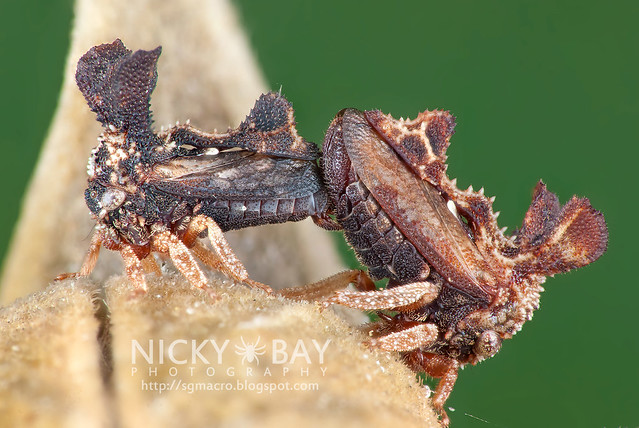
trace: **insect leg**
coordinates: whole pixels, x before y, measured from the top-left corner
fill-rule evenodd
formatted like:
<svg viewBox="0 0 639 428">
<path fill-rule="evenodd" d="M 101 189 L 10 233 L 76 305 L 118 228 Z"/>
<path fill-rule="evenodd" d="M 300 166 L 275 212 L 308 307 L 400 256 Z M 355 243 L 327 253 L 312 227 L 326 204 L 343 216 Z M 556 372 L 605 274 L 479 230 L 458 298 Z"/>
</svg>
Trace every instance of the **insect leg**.
<svg viewBox="0 0 639 428">
<path fill-rule="evenodd" d="M 140 260 L 131 247 L 123 244 L 119 250 L 125 264 L 125 269 L 128 276 L 132 282 L 135 288 L 137 293 L 144 294 L 148 289 Z"/>
<path fill-rule="evenodd" d="M 423 346 L 428 346 L 434 343 L 438 337 L 438 329 L 436 325 L 428 323 L 423 323 L 409 328 L 372 339 L 368 342 L 369 346 L 386 351 L 410 351 Z"/>
<path fill-rule="evenodd" d="M 400 309 L 407 310 L 422 306 L 435 299 L 438 295 L 440 291 L 439 285 L 425 281 L 406 284 L 388 289 L 361 292 L 346 290 L 342 290 L 335 293 L 336 294 L 323 302 L 323 306 L 327 307 L 333 304 L 340 304 L 352 308 L 364 310 Z"/>
<path fill-rule="evenodd" d="M 272 292 L 272 289 L 266 285 L 249 279 L 248 274 L 243 265 L 234 253 L 224 236 L 222 231 L 215 221 L 203 215 L 199 215 L 193 218 L 189 225 L 190 233 L 198 234 L 203 230 L 208 229 L 208 236 L 213 248 L 218 256 L 220 262 L 212 261 L 210 256 L 206 256 L 200 257 L 202 261 L 221 271 L 236 281 L 243 282 L 253 287 L 259 288 L 268 292 Z M 200 252 L 200 249 L 195 250 Z"/>
<path fill-rule="evenodd" d="M 316 301 L 331 296 L 338 290 L 346 288 L 351 283 L 356 285 L 359 290 L 375 290 L 375 286 L 373 282 L 367 274 L 360 270 L 347 270 L 339 273 L 314 283 L 298 287 L 284 288 L 276 293 L 290 299 L 301 301 Z"/>
<path fill-rule="evenodd" d="M 100 249 L 104 239 L 103 234 L 98 230 L 93 236 L 88 250 L 82 265 L 78 272 L 60 274 L 54 279 L 57 281 L 69 278 L 76 278 L 80 276 L 87 276 L 91 273 L 95 266 L 98 258 Z"/>
<path fill-rule="evenodd" d="M 432 401 L 433 406 L 441 416 L 442 425 L 446 427 L 449 425 L 450 421 L 444 409 L 444 405 L 449 396 L 452 391 L 458 376 L 459 362 L 454 359 L 439 355 L 435 355 L 429 358 L 424 366 L 425 372 L 431 376 L 440 378 L 434 395 Z"/>
<path fill-rule="evenodd" d="M 199 259 L 208 266 L 218 271 L 224 271 L 224 266 L 222 262 L 217 255 L 204 246 L 199 241 L 195 241 L 193 245 L 190 248 L 196 256 Z"/>
<path fill-rule="evenodd" d="M 154 236 L 152 244 L 156 250 L 168 254 L 177 268 L 194 286 L 204 289 L 208 288 L 206 278 L 188 249 L 185 244 L 169 231 L 165 230 Z"/>
<path fill-rule="evenodd" d="M 152 254 L 149 254 L 148 256 L 141 260 L 141 264 L 143 269 L 145 273 L 154 273 L 158 275 L 159 276 L 161 276 L 161 271 Z"/>
</svg>

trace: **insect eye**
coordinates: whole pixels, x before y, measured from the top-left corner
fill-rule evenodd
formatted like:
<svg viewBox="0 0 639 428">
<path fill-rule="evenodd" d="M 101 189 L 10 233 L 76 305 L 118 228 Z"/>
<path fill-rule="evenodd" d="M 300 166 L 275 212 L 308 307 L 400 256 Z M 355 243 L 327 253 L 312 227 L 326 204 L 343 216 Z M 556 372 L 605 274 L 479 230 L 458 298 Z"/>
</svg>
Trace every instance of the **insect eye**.
<svg viewBox="0 0 639 428">
<path fill-rule="evenodd" d="M 89 193 L 89 197 L 92 199 L 96 199 L 98 195 L 98 192 L 95 190 L 91 190 Z"/>
<path fill-rule="evenodd" d="M 499 335 L 494 331 L 490 330 L 486 330 L 481 333 L 477 339 L 474 345 L 474 351 L 479 357 L 486 358 L 490 357 L 496 354 L 499 350 L 501 346 L 502 341 Z"/>
<path fill-rule="evenodd" d="M 119 207 L 125 201 L 126 197 L 126 193 L 119 189 L 112 188 L 108 188 L 103 194 L 100 201 L 101 207 L 106 210 L 111 211 Z"/>
</svg>

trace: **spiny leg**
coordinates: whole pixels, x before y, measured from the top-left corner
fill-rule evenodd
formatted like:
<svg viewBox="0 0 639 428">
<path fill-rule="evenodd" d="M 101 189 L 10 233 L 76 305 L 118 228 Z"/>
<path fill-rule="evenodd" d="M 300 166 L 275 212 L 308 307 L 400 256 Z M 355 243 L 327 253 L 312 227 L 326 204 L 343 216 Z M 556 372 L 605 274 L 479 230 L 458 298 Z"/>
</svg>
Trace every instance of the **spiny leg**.
<svg viewBox="0 0 639 428">
<path fill-rule="evenodd" d="M 234 253 L 224 236 L 222 231 L 215 221 L 203 215 L 198 215 L 190 222 L 188 233 L 198 235 L 203 230 L 208 229 L 208 233 L 209 239 L 214 250 L 217 254 L 221 263 L 216 265 L 216 269 L 221 271 L 236 281 L 243 282 L 251 286 L 259 288 L 268 292 L 272 292 L 272 289 L 266 285 L 250 279 L 246 270 L 243 265 Z M 207 263 L 208 255 L 203 261 Z"/>
<path fill-rule="evenodd" d="M 190 249 L 193 251 L 198 258 L 207 265 L 218 271 L 224 272 L 230 276 L 223 262 L 216 253 L 213 252 L 201 244 L 200 242 L 196 241 Z M 272 293 L 272 289 L 268 286 L 262 283 L 261 283 L 248 278 L 242 281 L 251 286 L 259 288 L 269 293 Z"/>
<path fill-rule="evenodd" d="M 298 287 L 284 288 L 276 293 L 290 299 L 301 301 L 317 301 L 332 295 L 338 290 L 345 289 L 350 283 L 355 284 L 358 289 L 363 290 L 375 290 L 375 286 L 373 282 L 367 274 L 360 270 L 347 270 L 339 273 L 314 283 Z"/>
<path fill-rule="evenodd" d="M 441 422 L 446 428 L 450 422 L 444 407 L 446 401 L 452 391 L 458 375 L 459 364 L 457 360 L 442 355 L 432 354 L 426 354 L 420 351 L 420 348 L 432 345 L 436 342 L 439 336 L 439 329 L 435 324 L 423 323 L 403 330 L 378 337 L 370 340 L 367 345 L 389 352 L 396 351 L 408 353 L 404 356 L 408 358 L 407 364 L 416 372 L 425 371 L 429 376 L 440 378 L 432 402 L 433 406 L 441 416 Z M 411 360 L 410 356 L 420 356 Z"/>
<path fill-rule="evenodd" d="M 395 351 L 400 352 L 407 351 L 411 351 L 423 346 L 428 346 L 434 343 L 438 337 L 438 329 L 436 325 L 428 323 L 423 323 L 409 328 L 372 339 L 368 342 L 369 346 L 389 352 Z"/>
<path fill-rule="evenodd" d="M 222 231 L 215 221 L 207 217 L 204 217 L 208 231 L 209 239 L 213 248 L 221 258 L 226 273 L 235 279 L 240 281 L 244 281 L 248 279 L 248 273 L 231 248 L 224 236 Z"/>
<path fill-rule="evenodd" d="M 223 271 L 224 268 L 223 263 L 216 254 L 207 248 L 198 241 L 195 241 L 190 248 L 196 256 L 199 259 L 208 266 L 218 271 Z"/>
<path fill-rule="evenodd" d="M 243 281 L 243 282 L 254 288 L 257 288 L 262 290 L 269 294 L 273 292 L 273 289 L 269 286 L 263 283 L 248 278 L 244 280 Z"/>
<path fill-rule="evenodd" d="M 444 426 L 448 426 L 450 421 L 444 408 L 444 405 L 452 391 L 458 376 L 458 372 L 460 365 L 458 361 L 454 359 L 440 355 L 434 355 L 428 359 L 423 368 L 428 375 L 440 378 L 432 400 L 433 407 L 441 414 L 441 421 Z"/>
<path fill-rule="evenodd" d="M 407 284 L 388 289 L 362 292 L 345 290 L 339 291 L 333 296 L 321 304 L 326 308 L 332 304 L 340 304 L 352 308 L 366 310 L 398 309 L 409 310 L 420 306 L 432 301 L 438 296 L 440 289 L 438 285 L 426 281 Z"/>
<path fill-rule="evenodd" d="M 153 273 L 157 275 L 157 276 L 161 276 L 162 274 L 160 269 L 152 254 L 149 254 L 148 256 L 141 260 L 141 264 L 144 272 L 147 273 Z"/>
<path fill-rule="evenodd" d="M 188 248 L 191 248 L 194 244 L 198 242 L 200 235 L 206 228 L 206 224 L 201 215 L 194 218 L 189 222 L 185 232 L 181 235 L 181 239 Z"/>
<path fill-rule="evenodd" d="M 131 247 L 123 244 L 119 250 L 124 262 L 126 273 L 134 285 L 136 293 L 142 294 L 146 293 L 148 289 L 140 260 Z"/>
<path fill-rule="evenodd" d="M 99 255 L 99 252 L 104 240 L 103 234 L 98 230 L 94 234 L 82 265 L 78 272 L 68 273 L 62 273 L 55 278 L 56 281 L 71 278 L 76 278 L 80 276 L 87 276 L 91 273 L 95 266 Z"/>
<path fill-rule="evenodd" d="M 169 255 L 175 265 L 190 282 L 196 287 L 204 289 L 208 289 L 206 278 L 188 249 L 184 243 L 168 230 L 165 230 L 156 234 L 153 238 L 152 244 L 154 249 L 158 251 Z"/>
</svg>

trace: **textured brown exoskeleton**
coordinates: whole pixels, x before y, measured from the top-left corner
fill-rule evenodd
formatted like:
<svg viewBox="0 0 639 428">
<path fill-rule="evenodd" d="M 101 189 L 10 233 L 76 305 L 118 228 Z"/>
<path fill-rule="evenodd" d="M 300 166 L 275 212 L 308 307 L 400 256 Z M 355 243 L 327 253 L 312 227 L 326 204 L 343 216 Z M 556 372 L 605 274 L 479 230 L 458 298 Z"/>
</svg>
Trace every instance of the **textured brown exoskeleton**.
<svg viewBox="0 0 639 428">
<path fill-rule="evenodd" d="M 173 126 L 156 134 L 151 128 L 150 97 L 157 80 L 156 64 L 161 50 L 130 52 L 119 39 L 112 43 L 93 47 L 79 60 L 76 76 L 78 86 L 105 129 L 88 161 L 88 187 L 85 193 L 86 202 L 97 223 L 87 257 L 78 273 L 60 275 L 58 279 L 79 275 L 88 275 L 93 269 L 101 246 L 121 252 L 129 276 L 138 291 L 146 291 L 145 272 L 159 272 L 152 256 L 154 252 L 167 254 L 194 286 L 205 288 L 207 281 L 194 257 L 234 278 L 268 290 L 268 286 L 249 280 L 246 271 L 225 240 L 222 231 L 264 224 L 299 220 L 312 215 L 319 224 L 324 221 L 327 197 L 316 161 L 320 154 L 315 145 L 297 135 L 291 104 L 279 94 L 269 93 L 261 96 L 250 113 L 237 129 L 212 134 L 199 131 L 188 124 Z M 207 230 L 214 252 L 207 249 L 197 240 Z"/>
<path fill-rule="evenodd" d="M 324 142 L 323 165 L 330 203 L 334 207 L 336 220 L 343 228 L 346 238 L 374 279 L 389 278 L 387 289 L 377 291 L 363 275 L 345 273 L 335 278 L 359 283 L 360 291 L 339 291 L 325 301 L 325 305 L 340 304 L 359 309 L 377 311 L 380 320 L 370 326 L 371 346 L 384 350 L 400 352 L 404 361 L 417 372 L 440 378 L 433 400 L 445 426 L 450 423 L 443 406 L 452 390 L 460 367 L 476 363 L 497 353 L 503 340 L 512 337 L 539 306 L 539 297 L 545 277 L 586 265 L 594 261 L 606 250 L 608 234 L 602 214 L 592 208 L 587 199 L 574 197 L 563 206 L 541 181 L 535 188 L 532 203 L 519 230 L 513 236 L 505 236 L 498 226 L 492 207 L 493 198 L 487 198 L 482 190 L 459 190 L 446 174 L 446 154 L 455 119 L 445 111 L 425 111 L 414 120 L 397 120 L 380 112 L 347 109 L 340 112 L 330 125 Z M 319 292 L 310 285 L 305 293 Z"/>
</svg>

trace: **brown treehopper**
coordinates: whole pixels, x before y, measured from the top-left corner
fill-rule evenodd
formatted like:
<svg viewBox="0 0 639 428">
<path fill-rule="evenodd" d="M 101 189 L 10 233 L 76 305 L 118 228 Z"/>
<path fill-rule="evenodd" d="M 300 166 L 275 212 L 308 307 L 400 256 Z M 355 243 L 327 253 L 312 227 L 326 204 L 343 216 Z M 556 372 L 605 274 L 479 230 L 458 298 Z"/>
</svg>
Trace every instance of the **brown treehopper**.
<svg viewBox="0 0 639 428">
<path fill-rule="evenodd" d="M 357 283 L 360 291 L 341 290 L 325 301 L 323 305 L 338 304 L 375 312 L 380 320 L 369 325 L 370 345 L 383 350 L 400 352 L 403 359 L 412 369 L 440 379 L 432 401 L 446 426 L 449 422 L 443 405 L 454 387 L 460 366 L 476 363 L 497 353 L 503 340 L 512 337 L 539 306 L 539 297 L 545 277 L 587 265 L 603 254 L 607 247 L 608 231 L 602 214 L 592 208 L 588 199 L 574 197 L 563 206 L 541 181 L 535 187 L 532 203 L 519 230 L 509 237 L 498 226 L 492 206 L 493 198 L 487 198 L 482 190 L 459 190 L 446 173 L 446 152 L 455 125 L 453 116 L 443 111 L 425 111 L 412 120 L 397 120 L 380 112 L 345 109 L 338 114 L 329 127 L 324 142 L 322 163 L 331 205 L 348 241 L 373 279 L 389 278 L 387 289 L 379 290 L 362 273 L 348 272 L 289 294 L 293 297 L 308 296 L 316 297 L 349 281 Z"/>
<path fill-rule="evenodd" d="M 291 105 L 278 93 L 269 93 L 261 96 L 250 113 L 238 128 L 222 133 L 205 133 L 185 123 L 155 133 L 151 128 L 150 97 L 157 80 L 156 64 L 162 49 L 130 52 L 120 40 L 93 47 L 78 61 L 76 83 L 105 129 L 88 161 L 88 186 L 85 193 L 86 203 L 97 222 L 89 251 L 79 272 L 59 275 L 58 279 L 90 273 L 95 265 L 100 247 L 120 251 L 128 275 L 139 293 L 146 291 L 145 272 L 159 272 L 152 253 L 166 254 L 195 287 L 206 288 L 207 281 L 195 258 L 235 279 L 269 290 L 267 286 L 250 280 L 246 271 L 225 240 L 222 231 L 264 224 L 300 220 L 312 215 L 321 224 L 325 215 L 327 197 L 316 161 L 319 156 L 318 148 L 297 134 Z M 207 231 L 214 251 L 207 249 L 197 238 Z"/>
</svg>

